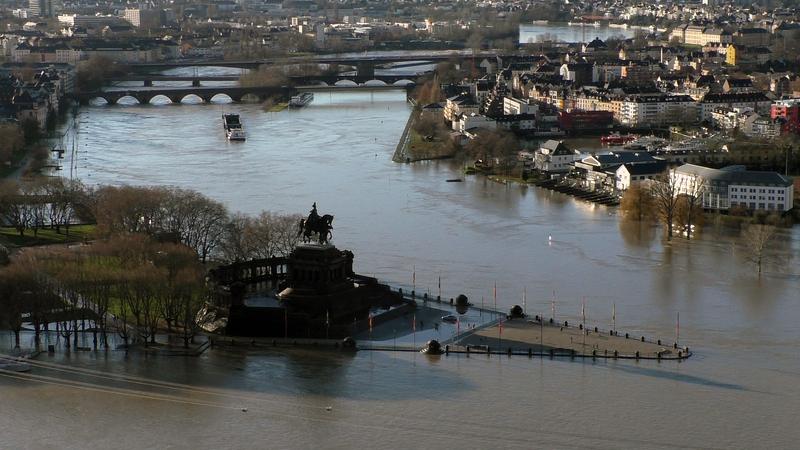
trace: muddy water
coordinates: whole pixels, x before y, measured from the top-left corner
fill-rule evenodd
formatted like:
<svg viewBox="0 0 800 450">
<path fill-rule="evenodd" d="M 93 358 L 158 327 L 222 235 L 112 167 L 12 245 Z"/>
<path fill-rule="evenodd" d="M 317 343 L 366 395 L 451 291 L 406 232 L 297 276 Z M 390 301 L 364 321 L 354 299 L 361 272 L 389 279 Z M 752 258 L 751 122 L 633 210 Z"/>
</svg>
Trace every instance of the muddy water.
<svg viewBox="0 0 800 450">
<path fill-rule="evenodd" d="M 410 111 L 401 93 L 320 93 L 307 109 L 268 114 L 255 105 L 157 105 L 99 106 L 82 109 L 77 174 L 89 183 L 164 184 L 196 189 L 241 212 L 256 213 L 263 209 L 304 214 L 315 200 L 321 213 L 335 214 L 334 244 L 355 251 L 357 271 L 409 288 L 415 266 L 417 290 L 435 294 L 440 275 L 445 297 L 465 293 L 473 302 L 490 301 L 495 281 L 501 307 L 519 303 L 526 287 L 528 312 L 549 315 L 554 296 L 557 318 L 575 320 L 585 297 L 587 322 L 608 328 L 615 303 L 618 329 L 674 341 L 680 313 L 680 342 L 693 348 L 696 355 L 684 363 L 540 360 L 453 356 L 433 360 L 419 355 L 363 352 L 353 355 L 277 350 L 227 353 L 215 349 L 198 359 L 176 359 L 84 353 L 40 357 L 40 361 L 68 365 L 69 370 L 35 369 L 36 380 L 0 377 L 0 432 L 12 448 L 136 446 L 279 448 L 290 446 L 347 448 L 365 444 L 371 447 L 716 448 L 793 448 L 799 439 L 795 414 L 800 405 L 800 359 L 796 324 L 800 321 L 799 229 L 784 231 L 760 280 L 731 232 L 709 226 L 698 240 L 664 245 L 657 230 L 622 223 L 616 211 L 539 189 L 493 183 L 470 177 L 462 183 L 445 183 L 457 169 L 444 162 L 397 166 L 389 160 Z M 219 119 L 223 111 L 241 113 L 249 138 L 245 143 L 227 143 Z M 77 366 L 143 378 L 124 380 L 71 372 Z"/>
</svg>

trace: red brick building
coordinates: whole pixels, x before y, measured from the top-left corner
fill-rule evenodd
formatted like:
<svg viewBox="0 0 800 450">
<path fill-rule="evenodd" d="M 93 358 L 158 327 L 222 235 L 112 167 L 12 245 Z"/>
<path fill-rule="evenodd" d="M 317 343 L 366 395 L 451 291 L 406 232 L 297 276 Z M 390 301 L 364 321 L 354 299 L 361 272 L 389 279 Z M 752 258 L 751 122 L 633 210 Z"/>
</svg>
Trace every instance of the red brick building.
<svg viewBox="0 0 800 450">
<path fill-rule="evenodd" d="M 558 117 L 558 121 L 560 128 L 566 132 L 571 132 L 585 130 L 601 130 L 610 128 L 613 124 L 613 112 L 609 111 L 592 111 L 574 110 L 570 112 L 560 111 Z"/>
<path fill-rule="evenodd" d="M 791 133 L 800 134 L 800 99 L 789 99 L 787 100 L 781 100 L 777 101 L 771 106 L 770 115 L 772 119 L 780 118 L 785 121 L 781 129 L 782 134 Z"/>
</svg>

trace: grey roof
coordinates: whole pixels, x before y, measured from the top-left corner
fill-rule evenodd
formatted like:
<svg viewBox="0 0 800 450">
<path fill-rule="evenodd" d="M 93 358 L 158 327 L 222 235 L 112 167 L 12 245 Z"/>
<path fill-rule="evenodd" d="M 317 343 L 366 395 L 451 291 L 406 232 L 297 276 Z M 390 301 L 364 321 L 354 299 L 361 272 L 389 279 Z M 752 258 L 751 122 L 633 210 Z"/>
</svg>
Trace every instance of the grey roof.
<svg viewBox="0 0 800 450">
<path fill-rule="evenodd" d="M 663 160 L 657 160 L 655 161 L 637 164 L 623 164 L 626 168 L 630 175 L 650 175 L 659 174 L 663 172 L 667 169 L 667 161 Z"/>
<path fill-rule="evenodd" d="M 776 172 L 764 171 L 753 171 L 743 170 L 742 166 L 731 166 L 721 169 L 716 169 L 690 164 L 685 164 L 675 169 L 676 173 L 696 176 L 711 181 L 723 182 L 729 184 L 764 185 L 790 187 L 793 183 L 792 179 L 784 176 Z"/>
<path fill-rule="evenodd" d="M 566 154 L 571 153 L 568 148 L 564 145 L 562 141 L 554 140 L 549 140 L 544 143 L 540 145 L 540 148 L 550 150 L 552 154 Z"/>
<path fill-rule="evenodd" d="M 645 152 L 622 152 L 618 153 L 612 153 L 595 155 L 584 159 L 584 161 L 593 158 L 601 165 L 599 166 L 605 168 L 613 165 L 626 164 L 635 164 L 652 162 L 656 160 L 653 156 Z"/>
</svg>

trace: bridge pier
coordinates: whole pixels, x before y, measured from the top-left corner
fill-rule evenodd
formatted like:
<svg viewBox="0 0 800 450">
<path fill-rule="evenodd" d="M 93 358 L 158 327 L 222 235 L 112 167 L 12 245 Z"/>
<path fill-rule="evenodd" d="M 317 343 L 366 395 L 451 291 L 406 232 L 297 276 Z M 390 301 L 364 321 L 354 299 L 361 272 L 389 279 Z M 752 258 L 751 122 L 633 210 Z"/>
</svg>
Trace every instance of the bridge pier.
<svg viewBox="0 0 800 450">
<path fill-rule="evenodd" d="M 195 87 L 200 87 L 201 85 L 200 79 L 193 79 L 192 82 L 192 86 Z"/>
<path fill-rule="evenodd" d="M 365 78 L 368 80 L 374 78 L 375 74 L 375 63 L 371 61 L 364 61 L 362 62 L 358 62 L 356 68 L 357 76 L 360 78 Z"/>
<path fill-rule="evenodd" d="M 152 87 L 153 85 L 153 81 L 149 79 L 145 79 L 144 82 L 144 86 L 147 87 Z"/>
</svg>

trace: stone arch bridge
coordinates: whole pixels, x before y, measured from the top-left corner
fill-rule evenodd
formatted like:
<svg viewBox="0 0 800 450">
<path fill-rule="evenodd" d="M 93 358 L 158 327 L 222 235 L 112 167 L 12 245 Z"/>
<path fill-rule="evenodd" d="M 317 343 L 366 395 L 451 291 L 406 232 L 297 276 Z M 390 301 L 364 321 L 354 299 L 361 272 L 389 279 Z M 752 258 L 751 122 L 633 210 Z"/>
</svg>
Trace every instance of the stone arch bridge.
<svg viewBox="0 0 800 450">
<path fill-rule="evenodd" d="M 124 97 L 131 97 L 143 104 L 149 103 L 155 96 L 164 96 L 174 103 L 179 103 L 188 96 L 195 95 L 208 104 L 216 95 L 226 95 L 234 102 L 241 102 L 245 96 L 251 96 L 261 101 L 274 96 L 287 97 L 295 94 L 297 89 L 290 87 L 207 87 L 173 88 L 166 87 L 164 88 L 155 88 L 101 91 L 79 95 L 78 100 L 83 104 L 87 104 L 90 100 L 98 98 L 105 100 L 109 104 L 115 104 Z"/>
</svg>

